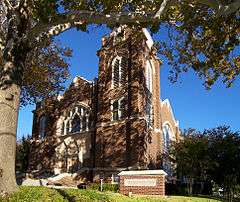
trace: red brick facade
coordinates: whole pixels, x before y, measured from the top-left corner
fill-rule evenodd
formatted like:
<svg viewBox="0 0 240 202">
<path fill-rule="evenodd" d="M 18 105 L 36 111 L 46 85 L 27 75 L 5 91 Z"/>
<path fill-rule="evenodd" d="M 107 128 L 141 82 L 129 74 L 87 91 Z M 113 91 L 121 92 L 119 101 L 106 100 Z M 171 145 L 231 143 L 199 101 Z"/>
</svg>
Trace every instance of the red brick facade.
<svg viewBox="0 0 240 202">
<path fill-rule="evenodd" d="M 146 195 L 159 195 L 164 196 L 165 194 L 165 176 L 161 175 L 163 176 L 124 176 L 120 177 L 120 193 L 127 195 L 131 192 L 133 193 L 131 194 Z M 157 185 L 153 187 L 151 186 L 124 186 L 124 180 L 126 180 L 127 179 L 145 179 L 147 180 L 152 179 L 156 179 Z"/>
<path fill-rule="evenodd" d="M 33 135 L 29 171 L 37 170 L 42 171 L 48 170 L 53 173 L 70 172 L 80 172 L 92 177 L 97 180 L 101 176 L 110 177 L 122 170 L 143 169 L 156 169 L 161 168 L 161 156 L 163 152 L 164 139 L 163 136 L 163 124 L 167 124 L 171 130 L 170 139 L 177 140 L 180 134 L 178 124 L 175 120 L 169 102 L 160 100 L 160 67 L 161 63 L 157 57 L 153 42 L 149 34 L 146 30 L 137 30 L 124 29 L 118 28 L 107 37 L 104 37 L 102 47 L 98 52 L 99 60 L 100 58 L 98 79 L 93 82 L 88 81 L 78 76 L 62 96 L 57 96 L 38 105 L 34 112 Z"/>
<path fill-rule="evenodd" d="M 125 171 L 120 173 L 120 187 L 120 193 L 127 195 L 131 194 L 144 195 L 159 195 L 164 196 L 165 194 L 165 177 L 166 173 L 165 173 L 161 170 L 150 170 L 148 171 L 129 171 L 131 172 Z M 154 174 L 150 172 L 155 172 Z"/>
</svg>

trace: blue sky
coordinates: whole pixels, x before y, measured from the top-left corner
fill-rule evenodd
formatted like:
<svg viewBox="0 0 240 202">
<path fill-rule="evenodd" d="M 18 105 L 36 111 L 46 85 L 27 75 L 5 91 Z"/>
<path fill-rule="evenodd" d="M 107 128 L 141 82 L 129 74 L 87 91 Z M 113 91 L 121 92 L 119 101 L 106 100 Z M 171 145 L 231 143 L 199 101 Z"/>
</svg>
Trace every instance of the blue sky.
<svg viewBox="0 0 240 202">
<path fill-rule="evenodd" d="M 219 125 L 230 125 L 233 130 L 240 130 L 240 124 L 239 120 L 240 112 L 239 80 L 234 83 L 233 87 L 227 88 L 220 82 L 216 83 L 211 90 L 206 90 L 202 84 L 203 82 L 191 71 L 187 73 L 183 73 L 177 83 L 173 84 L 168 80 L 169 72 L 171 67 L 166 64 L 168 62 L 164 61 L 161 67 L 161 100 L 168 98 L 171 103 L 175 117 L 179 120 L 181 129 L 191 128 L 195 128 L 199 130 L 215 127 Z M 75 30 L 71 30 L 61 34 L 58 38 L 63 44 L 73 48 L 73 56 L 70 61 L 70 77 L 66 85 L 66 87 L 77 74 L 91 80 L 98 75 L 98 59 L 96 52 L 101 48 L 101 37 L 109 33 L 108 29 L 101 27 L 100 28 L 92 27 L 88 33 L 79 32 Z M 18 126 L 18 138 L 24 135 L 31 134 L 32 128 L 32 111 L 35 106 L 27 106 L 20 110 Z M 164 37 L 165 33 L 160 33 L 155 36 L 155 38 L 160 38 Z"/>
</svg>

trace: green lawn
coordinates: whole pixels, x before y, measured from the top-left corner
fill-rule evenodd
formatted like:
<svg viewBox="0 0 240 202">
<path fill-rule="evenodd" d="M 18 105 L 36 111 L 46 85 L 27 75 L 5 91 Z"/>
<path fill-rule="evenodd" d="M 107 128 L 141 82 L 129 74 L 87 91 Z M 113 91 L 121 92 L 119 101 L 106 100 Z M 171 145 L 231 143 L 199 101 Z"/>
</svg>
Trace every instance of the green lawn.
<svg viewBox="0 0 240 202">
<path fill-rule="evenodd" d="M 217 200 L 207 199 L 206 198 L 188 197 L 174 196 L 162 198 L 158 197 L 134 197 L 130 198 L 126 196 L 117 193 L 109 192 L 101 192 L 89 189 L 85 190 L 68 189 L 60 190 L 52 189 L 44 187 L 27 187 L 21 186 L 19 192 L 13 195 L 7 199 L 1 199 L 0 197 L 0 202 L 69 202 L 67 201 L 74 202 L 102 201 L 117 202 L 217 202 Z"/>
</svg>

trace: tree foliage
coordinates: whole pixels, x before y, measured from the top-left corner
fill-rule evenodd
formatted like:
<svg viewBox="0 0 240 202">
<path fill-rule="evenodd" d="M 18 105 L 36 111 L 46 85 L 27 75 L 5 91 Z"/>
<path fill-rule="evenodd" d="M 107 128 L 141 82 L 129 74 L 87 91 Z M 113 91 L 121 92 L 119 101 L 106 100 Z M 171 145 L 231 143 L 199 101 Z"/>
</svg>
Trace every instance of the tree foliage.
<svg viewBox="0 0 240 202">
<path fill-rule="evenodd" d="M 20 48 L 20 50 L 18 46 L 14 51 L 14 55 L 11 57 L 17 58 L 19 67 L 14 70 L 13 72 L 15 76 L 10 75 L 10 79 L 6 76 L 9 76 L 9 70 L 4 72 L 4 64 L 10 56 L 4 55 L 5 53 L 0 51 L 0 87 L 4 84 L 8 84 L 15 80 L 21 85 L 21 104 L 26 105 L 30 103 L 34 103 L 54 94 L 55 94 L 64 89 L 63 85 L 68 77 L 68 69 L 69 65 L 68 60 L 72 53 L 71 48 L 65 47 L 59 42 L 55 40 L 51 37 L 52 38 L 45 39 L 42 43 L 37 46 L 30 48 L 26 46 Z M 4 44 L 4 38 L 6 41 L 10 34 L 9 26 L 10 21 L 8 19 L 9 14 L 6 7 L 2 6 L 0 11 L 2 14 L 0 20 L 2 24 L 0 28 L 0 47 L 2 39 L 2 44 Z M 25 59 L 21 62 L 18 60 L 21 55 L 21 51 L 26 52 Z M 19 29 L 23 29 L 20 26 Z"/>
<path fill-rule="evenodd" d="M 64 89 L 64 83 L 68 77 L 68 70 L 69 66 L 68 59 L 71 55 L 72 52 L 70 48 L 64 47 L 58 42 L 50 40 L 46 47 L 42 48 L 36 48 L 35 51 L 28 55 L 26 62 L 26 66 L 25 70 L 23 74 L 23 79 L 21 95 L 21 102 L 23 106 L 29 103 L 35 103 L 42 100 L 44 98 L 49 97 L 54 94 L 55 94 Z"/>
<path fill-rule="evenodd" d="M 221 79 L 225 83 L 227 87 L 230 87 L 235 79 L 239 76 L 240 70 L 239 40 L 240 26 L 240 18 L 235 14 L 231 14 L 227 16 L 218 16 L 213 9 L 205 5 L 197 4 L 197 1 L 190 4 L 183 1 L 183 2 L 175 6 L 170 7 L 166 17 L 164 26 L 168 31 L 169 41 L 161 41 L 159 44 L 159 52 L 168 58 L 169 63 L 173 68 L 171 71 L 171 80 L 175 82 L 180 72 L 185 72 L 192 68 L 200 78 L 204 79 L 204 83 L 207 88 L 211 87 L 217 79 Z M 171 21 L 169 24 L 169 18 Z"/>
<path fill-rule="evenodd" d="M 224 126 L 213 129 L 204 131 L 204 135 L 206 135 L 209 139 L 209 155 L 211 159 L 215 162 L 213 170 L 209 173 L 212 179 L 218 184 L 223 187 L 227 196 L 230 201 L 234 195 L 237 185 L 240 184 L 240 145 L 240 133 L 231 131 L 229 127 Z"/>
<path fill-rule="evenodd" d="M 27 138 L 23 137 L 22 138 L 21 140 L 17 142 L 16 153 L 16 166 L 17 166 L 16 170 L 22 172 L 22 173 L 26 173 L 28 168 L 29 159 L 30 147 L 30 137 L 28 136 Z"/>
<path fill-rule="evenodd" d="M 70 55 L 68 50 L 53 43 L 54 37 L 70 29 L 75 28 L 86 31 L 89 24 L 107 25 L 113 27 L 126 24 L 138 30 L 142 27 L 146 27 L 156 32 L 164 25 L 173 30 L 169 42 L 160 43 L 160 53 L 166 55 L 173 66 L 173 72 L 177 75 L 181 72 L 193 68 L 198 74 L 206 79 L 206 83 L 209 87 L 218 77 L 222 77 L 225 82 L 230 85 L 239 74 L 239 57 L 232 54 L 239 45 L 239 17 L 237 13 L 240 7 L 239 0 L 185 0 L 181 1 L 175 0 L 117 0 L 113 1 L 103 0 L 0 0 L 0 7 L 0 110 L 0 122 L 1 132 L 0 143 L 4 145 L 0 149 L 0 162 L 3 175 L 0 179 L 0 190 L 9 193 L 16 190 L 16 184 L 14 178 L 14 163 L 3 164 L 6 155 L 10 159 L 14 159 L 15 155 L 11 150 L 15 147 L 15 138 L 20 96 L 23 104 L 41 99 L 46 95 L 50 95 L 61 89 L 61 83 L 66 77 L 66 58 Z M 8 141 L 9 149 L 5 150 Z"/>
<path fill-rule="evenodd" d="M 186 131 L 185 132 L 184 138 L 181 142 L 174 144 L 172 152 L 173 152 L 173 156 L 175 156 L 175 161 L 173 162 L 177 164 L 177 173 L 178 177 L 183 178 L 187 180 L 189 186 L 188 189 L 189 194 L 192 194 L 194 181 L 205 182 L 207 177 L 206 174 L 208 170 L 212 168 L 210 157 L 208 154 L 208 138 L 200 133 L 200 132 L 190 129 Z"/>
<path fill-rule="evenodd" d="M 206 130 L 202 133 L 191 130 L 186 131 L 184 136 L 184 140 L 176 144 L 173 151 L 177 165 L 177 172 L 179 177 L 184 177 L 188 179 L 193 179 L 193 181 L 198 182 L 213 181 L 221 187 L 223 187 L 225 195 L 230 199 L 234 196 L 235 189 L 240 182 L 240 146 L 240 133 L 231 131 L 229 127 L 225 126 L 221 126 L 213 129 Z"/>
<path fill-rule="evenodd" d="M 14 60 L 15 66 L 19 67 L 13 71 L 1 71 L 2 83 L 11 80 L 16 83 L 22 84 L 23 74 L 26 68 L 26 62 L 32 64 L 26 59 L 32 57 L 28 55 L 43 45 L 42 43 L 49 44 L 48 41 L 53 37 L 71 28 L 77 28 L 86 31 L 89 24 L 106 24 L 111 27 L 121 24 L 127 24 L 137 27 L 149 27 L 152 31 L 157 32 L 162 24 L 169 29 L 169 41 L 160 41 L 160 53 L 166 56 L 172 66 L 172 80 L 176 79 L 180 72 L 186 71 L 191 68 L 194 69 L 199 76 L 205 79 L 206 86 L 210 87 L 218 78 L 222 78 L 223 82 L 230 86 L 240 72 L 239 64 L 240 58 L 237 50 L 239 46 L 239 17 L 237 12 L 240 6 L 238 2 L 234 0 L 222 0 L 218 1 L 202 0 L 179 1 L 173 0 L 158 0 L 154 1 L 144 0 L 134 0 L 130 1 L 122 0 L 113 1 L 103 0 L 93 0 L 89 1 L 79 0 L 73 0 L 69 1 L 65 0 L 4 0 L 0 2 L 1 12 L 0 46 L 1 46 L 0 60 L 5 63 L 9 60 Z M 19 75 L 17 77 L 12 75 L 9 79 L 9 74 Z"/>
</svg>

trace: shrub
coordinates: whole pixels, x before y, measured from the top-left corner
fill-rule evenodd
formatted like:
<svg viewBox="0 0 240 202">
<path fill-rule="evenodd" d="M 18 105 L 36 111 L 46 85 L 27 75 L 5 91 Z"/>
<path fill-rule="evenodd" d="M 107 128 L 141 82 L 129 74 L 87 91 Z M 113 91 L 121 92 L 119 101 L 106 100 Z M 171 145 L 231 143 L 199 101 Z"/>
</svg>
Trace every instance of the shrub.
<svg viewBox="0 0 240 202">
<path fill-rule="evenodd" d="M 105 191 L 118 192 L 119 188 L 119 185 L 117 184 L 104 183 L 103 186 L 103 191 Z M 101 187 L 100 183 L 94 183 L 90 185 L 89 188 L 95 190 L 99 190 L 100 192 Z"/>
<path fill-rule="evenodd" d="M 188 191 L 187 186 L 186 184 L 176 183 L 178 184 L 167 183 L 165 184 L 166 190 L 166 195 L 173 195 L 188 196 Z"/>
<path fill-rule="evenodd" d="M 48 201 L 52 201 L 52 199 L 53 197 L 55 201 L 60 202 L 67 202 L 67 201 L 57 190 L 51 189 L 44 187 L 30 187 L 20 186 L 20 187 L 19 191 L 13 194 L 6 198 L 0 198 L 0 202 L 33 202 Z"/>
</svg>

